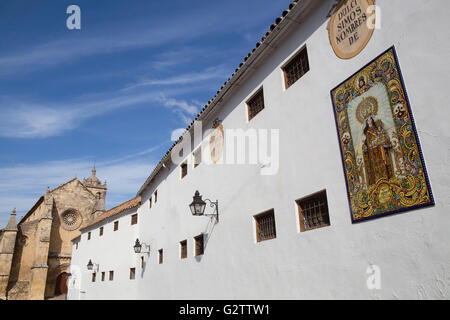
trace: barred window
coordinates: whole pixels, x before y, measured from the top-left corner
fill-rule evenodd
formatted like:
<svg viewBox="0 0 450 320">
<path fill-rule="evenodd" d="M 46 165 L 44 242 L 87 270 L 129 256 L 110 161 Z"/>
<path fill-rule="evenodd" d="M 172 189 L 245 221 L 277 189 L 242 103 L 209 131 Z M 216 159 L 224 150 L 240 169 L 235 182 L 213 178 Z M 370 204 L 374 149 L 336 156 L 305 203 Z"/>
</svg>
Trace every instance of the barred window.
<svg viewBox="0 0 450 320">
<path fill-rule="evenodd" d="M 187 163 L 182 163 L 180 167 L 181 167 L 181 178 L 184 178 L 187 174 Z"/>
<path fill-rule="evenodd" d="M 134 280 L 135 278 L 135 268 L 130 268 L 130 280 Z"/>
<path fill-rule="evenodd" d="M 101 275 L 101 281 L 105 281 L 105 272 L 102 272 Z"/>
<path fill-rule="evenodd" d="M 263 110 L 265 106 L 264 103 L 264 99 L 263 88 L 261 88 L 247 103 L 248 111 L 248 119 L 249 121 L 254 117 L 262 110 Z"/>
<path fill-rule="evenodd" d="M 133 225 L 137 224 L 138 220 L 138 216 L 137 214 L 133 214 L 131 217 L 131 225 Z"/>
<path fill-rule="evenodd" d="M 114 277 L 114 271 L 109 271 L 109 280 L 112 281 L 113 281 Z"/>
<path fill-rule="evenodd" d="M 115 221 L 114 224 L 114 231 L 117 231 L 118 230 L 119 222 L 120 221 Z"/>
<path fill-rule="evenodd" d="M 158 254 L 158 260 L 159 264 L 162 264 L 163 262 L 163 249 L 159 249 L 158 252 L 159 256 Z"/>
<path fill-rule="evenodd" d="M 254 217 L 256 225 L 256 234 L 257 242 L 261 242 L 262 241 L 276 238 L 275 218 L 274 214 L 274 210 L 273 209 L 258 215 Z"/>
<path fill-rule="evenodd" d="M 204 238 L 203 234 L 194 237 L 195 243 L 195 256 L 203 255 L 204 251 Z"/>
<path fill-rule="evenodd" d="M 180 258 L 182 259 L 187 258 L 187 240 L 185 240 L 180 242 Z"/>
<path fill-rule="evenodd" d="M 102 236 L 103 234 L 104 227 L 100 227 L 99 232 L 99 236 Z"/>
<path fill-rule="evenodd" d="M 326 191 L 324 190 L 304 198 L 296 201 L 298 206 L 299 217 L 300 223 L 300 230 L 301 232 L 318 228 L 330 225 L 330 222 L 328 209 Z"/>
<path fill-rule="evenodd" d="M 282 68 L 284 73 L 285 83 L 286 89 L 288 88 L 305 74 L 309 71 L 309 63 L 308 59 L 307 50 L 305 46 L 299 53 L 298 53 Z"/>
</svg>

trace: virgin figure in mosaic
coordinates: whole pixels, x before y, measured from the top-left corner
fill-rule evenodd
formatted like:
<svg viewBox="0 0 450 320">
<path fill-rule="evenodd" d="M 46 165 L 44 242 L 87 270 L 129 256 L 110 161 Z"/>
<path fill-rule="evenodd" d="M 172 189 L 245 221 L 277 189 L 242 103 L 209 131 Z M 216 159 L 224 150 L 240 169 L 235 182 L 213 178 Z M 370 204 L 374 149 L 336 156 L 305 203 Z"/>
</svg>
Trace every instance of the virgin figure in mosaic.
<svg viewBox="0 0 450 320">
<path fill-rule="evenodd" d="M 412 117 L 397 61 L 394 48 L 392 47 L 340 85 L 331 91 L 343 162 L 352 217 L 352 221 L 356 222 L 370 218 L 398 212 L 422 206 L 434 204 Z"/>
<path fill-rule="evenodd" d="M 356 115 L 360 123 L 364 124 L 363 132 L 365 137 L 363 141 L 362 152 L 363 150 L 363 158 L 365 166 L 365 174 L 366 184 L 369 186 L 374 184 L 381 179 L 389 179 L 394 176 L 391 154 L 392 144 L 389 136 L 381 120 L 374 120 L 374 116 L 376 116 L 378 108 L 378 101 L 373 97 L 364 98 L 359 104 L 356 111 Z"/>
</svg>

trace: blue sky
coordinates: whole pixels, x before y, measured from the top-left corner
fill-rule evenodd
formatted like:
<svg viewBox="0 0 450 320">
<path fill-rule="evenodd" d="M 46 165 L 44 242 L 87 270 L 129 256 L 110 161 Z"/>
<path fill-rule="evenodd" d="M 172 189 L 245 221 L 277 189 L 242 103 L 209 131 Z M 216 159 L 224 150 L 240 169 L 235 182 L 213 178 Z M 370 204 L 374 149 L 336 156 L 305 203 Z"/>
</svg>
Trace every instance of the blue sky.
<svg viewBox="0 0 450 320">
<path fill-rule="evenodd" d="M 76 176 L 81 179 L 89 176 L 92 165 L 96 163 L 98 177 L 108 182 L 107 208 L 111 207 L 134 196 L 153 168 L 171 145 L 171 133 L 178 128 L 185 128 L 207 102 L 231 75 L 242 60 L 268 30 L 270 25 L 288 7 L 290 0 L 167 1 L 108 1 L 98 0 L 74 1 L 55 0 L 49 1 L 1 0 L 0 6 L 0 227 L 5 225 L 12 208 L 17 208 L 19 218 L 26 213 L 45 191 L 47 185 L 53 188 Z M 68 30 L 66 26 L 66 9 L 71 3 L 81 7 L 81 30 Z"/>
</svg>

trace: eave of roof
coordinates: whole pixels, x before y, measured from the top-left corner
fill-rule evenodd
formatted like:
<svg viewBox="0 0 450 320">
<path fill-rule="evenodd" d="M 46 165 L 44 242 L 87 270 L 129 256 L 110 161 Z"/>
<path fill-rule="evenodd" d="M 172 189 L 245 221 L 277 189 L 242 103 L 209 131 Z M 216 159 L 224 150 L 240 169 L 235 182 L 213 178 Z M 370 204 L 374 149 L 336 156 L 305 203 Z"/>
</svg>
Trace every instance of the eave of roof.
<svg viewBox="0 0 450 320">
<path fill-rule="evenodd" d="M 285 25 L 292 21 L 291 17 L 297 13 L 296 11 L 301 9 L 301 6 L 296 5 L 307 1 L 305 0 L 297 0 L 290 3 L 289 8 L 283 12 L 281 16 L 275 19 L 275 23 L 270 26 L 270 30 L 257 42 L 255 47 L 244 59 L 232 75 L 217 92 L 213 99 L 209 100 L 208 102 L 196 117 L 185 130 L 181 136 L 173 144 L 155 167 L 137 193 L 137 196 L 140 196 L 159 172 L 163 166 L 168 160 L 172 149 L 181 141 L 184 134 L 193 128 L 194 122 L 205 118 L 215 107 L 219 103 L 223 97 L 230 89 L 235 82 L 238 81 L 254 60 L 256 60 L 259 56 L 269 45 L 274 38 L 278 35 Z"/>
<path fill-rule="evenodd" d="M 119 214 L 127 210 L 137 207 L 141 204 L 141 198 L 142 197 L 138 196 L 122 203 L 117 206 L 110 209 L 99 216 L 93 221 L 87 225 L 79 229 L 82 231 L 95 225 L 101 222 Z"/>
</svg>

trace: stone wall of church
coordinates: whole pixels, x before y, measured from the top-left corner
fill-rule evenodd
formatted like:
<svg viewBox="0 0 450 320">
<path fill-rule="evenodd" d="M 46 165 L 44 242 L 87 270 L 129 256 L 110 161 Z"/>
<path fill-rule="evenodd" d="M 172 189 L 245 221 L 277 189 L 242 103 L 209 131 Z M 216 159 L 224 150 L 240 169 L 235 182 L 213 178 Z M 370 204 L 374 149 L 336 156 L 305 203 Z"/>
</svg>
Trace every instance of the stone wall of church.
<svg viewBox="0 0 450 320">
<path fill-rule="evenodd" d="M 87 224 L 96 216 L 93 212 L 97 204 L 97 200 L 94 194 L 81 184 L 78 179 L 74 179 L 46 194 L 43 201 L 19 224 L 8 288 L 8 299 L 12 300 L 33 299 L 41 299 L 54 296 L 58 277 L 62 273 L 69 271 L 72 248 L 72 239 L 80 235 L 79 228 Z"/>
</svg>

